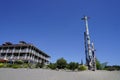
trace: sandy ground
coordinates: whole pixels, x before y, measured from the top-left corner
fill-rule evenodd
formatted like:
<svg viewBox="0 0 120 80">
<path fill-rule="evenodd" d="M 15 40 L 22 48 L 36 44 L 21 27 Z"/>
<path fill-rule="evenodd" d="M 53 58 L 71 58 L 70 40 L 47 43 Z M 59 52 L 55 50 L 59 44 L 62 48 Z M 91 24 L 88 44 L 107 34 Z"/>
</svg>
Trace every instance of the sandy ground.
<svg viewBox="0 0 120 80">
<path fill-rule="evenodd" d="M 92 72 L 94 71 L 88 71 L 74 72 L 58 71 L 49 70 L 43 69 L 8 69 L 2 68 L 4 69 L 0 69 L 0 80 L 120 80 L 120 71 L 98 71 Z"/>
</svg>

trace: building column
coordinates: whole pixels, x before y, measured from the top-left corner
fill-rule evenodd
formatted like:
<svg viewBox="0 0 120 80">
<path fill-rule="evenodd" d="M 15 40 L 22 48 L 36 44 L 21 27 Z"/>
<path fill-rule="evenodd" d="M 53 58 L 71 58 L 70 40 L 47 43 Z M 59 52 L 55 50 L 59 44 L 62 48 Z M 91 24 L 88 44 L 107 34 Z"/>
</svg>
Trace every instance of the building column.
<svg viewBox="0 0 120 80">
<path fill-rule="evenodd" d="M 13 56 L 15 49 L 13 46 L 12 54 L 10 59 L 12 60 L 13 58 Z"/>
<path fill-rule="evenodd" d="M 7 55 L 8 49 L 6 49 L 5 52 L 4 60 L 7 60 Z"/>
<path fill-rule="evenodd" d="M 28 52 L 29 56 L 28 54 L 29 57 L 28 62 L 29 60 L 29 64 L 32 59 L 32 52 L 31 47 L 28 47 Z"/>
<path fill-rule="evenodd" d="M 1 54 L 3 50 L 3 48 L 1 48 L 0 53 L 0 60 L 2 58 Z"/>
<path fill-rule="evenodd" d="M 18 58 L 16 59 L 20 59 L 21 47 L 20 48 L 18 52 Z"/>
</svg>

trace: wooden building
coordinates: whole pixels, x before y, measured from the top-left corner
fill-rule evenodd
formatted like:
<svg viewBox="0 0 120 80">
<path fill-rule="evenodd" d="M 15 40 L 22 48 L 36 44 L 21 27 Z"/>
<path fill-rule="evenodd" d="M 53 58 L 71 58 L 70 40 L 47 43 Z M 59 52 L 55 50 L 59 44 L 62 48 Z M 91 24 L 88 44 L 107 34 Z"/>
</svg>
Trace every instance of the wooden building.
<svg viewBox="0 0 120 80">
<path fill-rule="evenodd" d="M 37 62 L 41 63 L 44 62 L 46 64 L 50 63 L 49 62 L 49 60 L 50 56 L 42 51 L 38 49 L 38 48 L 31 44 L 29 44 L 23 41 L 21 41 L 17 44 L 12 44 L 11 42 L 7 42 L 1 45 L 0 46 L 0 62 L 9 61 L 9 62 L 13 62 L 19 60 L 21 60 L 25 62 L 34 63 L 39 63 Z"/>
</svg>

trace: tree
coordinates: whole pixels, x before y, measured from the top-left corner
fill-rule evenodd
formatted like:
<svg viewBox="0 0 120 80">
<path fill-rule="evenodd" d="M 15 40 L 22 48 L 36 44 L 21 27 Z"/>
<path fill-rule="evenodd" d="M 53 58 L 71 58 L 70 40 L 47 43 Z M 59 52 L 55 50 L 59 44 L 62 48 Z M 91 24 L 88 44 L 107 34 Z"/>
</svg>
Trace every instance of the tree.
<svg viewBox="0 0 120 80">
<path fill-rule="evenodd" d="M 116 70 L 120 71 L 120 66 L 118 65 L 115 65 L 111 66 L 105 66 L 104 70 L 112 71 Z"/>
<path fill-rule="evenodd" d="M 64 58 L 61 58 L 57 60 L 56 63 L 58 69 L 62 69 L 66 68 L 67 62 Z"/>
<path fill-rule="evenodd" d="M 39 63 L 39 61 L 36 65 L 36 68 L 43 68 L 45 64 L 42 60 L 42 63 Z"/>
<path fill-rule="evenodd" d="M 56 63 L 50 63 L 48 66 L 48 68 L 53 69 L 53 70 L 56 69 Z"/>
<path fill-rule="evenodd" d="M 97 70 L 101 70 L 102 68 L 100 61 L 99 62 L 97 58 L 96 60 L 96 66 Z"/>
<path fill-rule="evenodd" d="M 103 62 L 105 63 L 101 63 L 101 66 L 102 70 L 107 66 L 108 62 Z"/>
<path fill-rule="evenodd" d="M 70 62 L 68 65 L 68 69 L 73 70 L 77 69 L 79 65 L 79 64 L 74 62 Z"/>
</svg>

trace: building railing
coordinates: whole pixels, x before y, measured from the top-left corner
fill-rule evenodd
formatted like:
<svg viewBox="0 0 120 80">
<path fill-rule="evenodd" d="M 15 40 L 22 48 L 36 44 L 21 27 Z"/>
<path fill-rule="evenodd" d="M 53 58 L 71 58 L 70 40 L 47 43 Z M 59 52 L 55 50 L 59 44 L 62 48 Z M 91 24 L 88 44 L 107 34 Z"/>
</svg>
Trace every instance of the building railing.
<svg viewBox="0 0 120 80">
<path fill-rule="evenodd" d="M 13 49 L 6 49 L 6 50 L 4 50 L 2 49 L 0 50 L 0 53 L 13 53 L 8 55 L 6 54 L 3 56 L 0 55 L 0 59 L 3 59 L 5 58 L 9 60 L 17 60 L 17 59 L 22 59 L 22 60 L 32 60 L 33 62 L 42 62 L 42 60 L 41 59 L 49 61 L 50 60 L 43 55 L 41 53 L 37 52 L 38 51 L 32 50 L 32 49 L 29 49 L 30 48 L 22 49 L 21 47 L 20 49 L 15 49 L 14 47 Z M 20 53 L 18 55 L 15 55 L 14 53 Z M 21 54 L 21 53 L 24 53 L 24 54 Z M 26 54 L 27 52 L 28 54 Z M 22 55 L 20 56 L 20 54 Z M 24 54 L 25 54 L 25 55 Z M 41 58 L 41 59 L 40 59 Z"/>
</svg>

